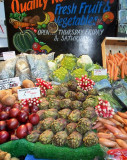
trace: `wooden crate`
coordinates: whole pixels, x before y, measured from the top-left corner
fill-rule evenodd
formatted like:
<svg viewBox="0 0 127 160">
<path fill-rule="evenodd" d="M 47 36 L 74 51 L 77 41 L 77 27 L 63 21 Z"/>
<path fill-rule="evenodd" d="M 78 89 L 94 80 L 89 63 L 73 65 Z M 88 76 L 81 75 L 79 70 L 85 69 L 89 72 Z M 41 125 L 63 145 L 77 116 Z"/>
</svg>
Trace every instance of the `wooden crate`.
<svg viewBox="0 0 127 160">
<path fill-rule="evenodd" d="M 106 68 L 106 55 L 108 55 L 111 50 L 112 55 L 113 54 L 118 53 L 120 51 L 121 53 L 125 53 L 127 50 L 127 36 L 126 38 L 120 37 L 106 37 L 103 41 L 101 45 L 102 51 L 102 59 L 103 67 Z"/>
</svg>

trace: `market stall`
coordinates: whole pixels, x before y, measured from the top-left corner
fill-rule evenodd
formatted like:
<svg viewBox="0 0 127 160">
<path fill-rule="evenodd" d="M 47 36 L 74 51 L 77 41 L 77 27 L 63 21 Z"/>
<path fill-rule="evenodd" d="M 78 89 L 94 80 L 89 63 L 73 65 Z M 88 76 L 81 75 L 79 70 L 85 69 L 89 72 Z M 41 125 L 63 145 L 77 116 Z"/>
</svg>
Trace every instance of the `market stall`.
<svg viewBox="0 0 127 160">
<path fill-rule="evenodd" d="M 86 160 L 116 158 L 126 158 L 127 141 L 127 114 L 126 110 L 127 104 L 127 42 L 126 38 L 113 37 L 116 35 L 116 17 L 117 13 L 116 8 L 119 4 L 115 1 L 109 1 L 103 0 L 95 2 L 77 1 L 70 2 L 66 1 L 27 1 L 23 2 L 19 0 L 12 0 L 11 2 L 5 1 L 5 6 L 9 47 L 10 51 L 3 53 L 3 59 L 5 60 L 0 62 L 0 155 L 3 160 L 16 160 L 23 156 L 23 159 L 30 160 L 37 158 L 43 159 L 68 160 Z"/>
</svg>

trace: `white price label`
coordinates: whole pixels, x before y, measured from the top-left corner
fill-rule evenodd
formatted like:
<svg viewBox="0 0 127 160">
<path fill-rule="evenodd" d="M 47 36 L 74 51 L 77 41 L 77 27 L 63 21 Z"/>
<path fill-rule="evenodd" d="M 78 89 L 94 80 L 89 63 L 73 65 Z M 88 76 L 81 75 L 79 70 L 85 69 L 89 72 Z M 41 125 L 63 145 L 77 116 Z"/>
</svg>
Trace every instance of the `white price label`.
<svg viewBox="0 0 127 160">
<path fill-rule="evenodd" d="M 94 75 L 96 76 L 103 75 L 107 75 L 107 69 L 94 69 Z"/>
<path fill-rule="evenodd" d="M 34 87 L 36 88 L 32 88 L 20 89 L 18 91 L 18 98 L 19 100 L 24 99 L 33 98 L 40 97 L 40 88 L 38 87 Z"/>
<path fill-rule="evenodd" d="M 14 87 L 20 86 L 20 82 L 19 77 L 13 77 L 15 78 L 3 79 L 5 80 L 0 80 L 0 90 L 8 89 Z"/>
<path fill-rule="evenodd" d="M 3 59 L 6 60 L 11 59 L 16 57 L 15 52 L 16 51 L 11 51 L 9 52 L 2 52 L 3 54 Z"/>
</svg>

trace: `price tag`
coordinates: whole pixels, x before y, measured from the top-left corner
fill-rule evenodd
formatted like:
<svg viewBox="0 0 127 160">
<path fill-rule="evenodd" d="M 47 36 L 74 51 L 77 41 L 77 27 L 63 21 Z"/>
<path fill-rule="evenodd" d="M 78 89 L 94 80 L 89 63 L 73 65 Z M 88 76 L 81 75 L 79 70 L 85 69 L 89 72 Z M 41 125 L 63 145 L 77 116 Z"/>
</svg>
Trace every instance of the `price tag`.
<svg viewBox="0 0 127 160">
<path fill-rule="evenodd" d="M 107 75 L 107 69 L 94 69 L 94 75 L 96 76 L 103 75 Z"/>
<path fill-rule="evenodd" d="M 16 51 L 11 51 L 9 52 L 2 52 L 3 54 L 3 59 L 6 60 L 11 59 L 16 57 L 15 52 Z"/>
<path fill-rule="evenodd" d="M 19 77 L 13 77 L 15 78 L 3 79 L 5 80 L 0 80 L 0 90 L 8 89 L 14 87 L 20 86 L 20 82 Z"/>
<path fill-rule="evenodd" d="M 32 88 L 20 89 L 18 91 L 18 98 L 19 100 L 24 99 L 33 98 L 40 97 L 40 88 L 38 87 L 34 87 L 36 88 Z"/>
</svg>

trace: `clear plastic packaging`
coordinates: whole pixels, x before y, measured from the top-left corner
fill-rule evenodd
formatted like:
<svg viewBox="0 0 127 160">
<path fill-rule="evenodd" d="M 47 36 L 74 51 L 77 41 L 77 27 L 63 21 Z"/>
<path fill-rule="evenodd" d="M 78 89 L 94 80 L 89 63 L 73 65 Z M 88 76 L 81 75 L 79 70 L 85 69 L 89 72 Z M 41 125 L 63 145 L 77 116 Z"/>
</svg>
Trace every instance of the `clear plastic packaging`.
<svg viewBox="0 0 127 160">
<path fill-rule="evenodd" d="M 17 78 L 18 76 L 21 82 L 26 79 L 30 79 L 30 70 L 29 65 L 27 61 L 26 55 L 24 54 L 22 54 L 18 56 L 18 59 L 16 63 L 16 75 L 15 75 Z"/>
<path fill-rule="evenodd" d="M 12 59 L 0 62 L 0 80 L 6 79 L 9 78 L 13 78 L 15 75 L 15 67 L 17 59 L 18 58 L 14 58 Z"/>
<path fill-rule="evenodd" d="M 36 78 L 41 78 L 46 81 L 50 80 L 49 79 L 49 70 L 48 63 L 48 59 L 47 55 L 39 55 L 29 54 L 31 55 L 27 55 L 27 58 L 29 65 L 31 73 L 31 79 L 34 83 L 36 80 Z"/>
</svg>

